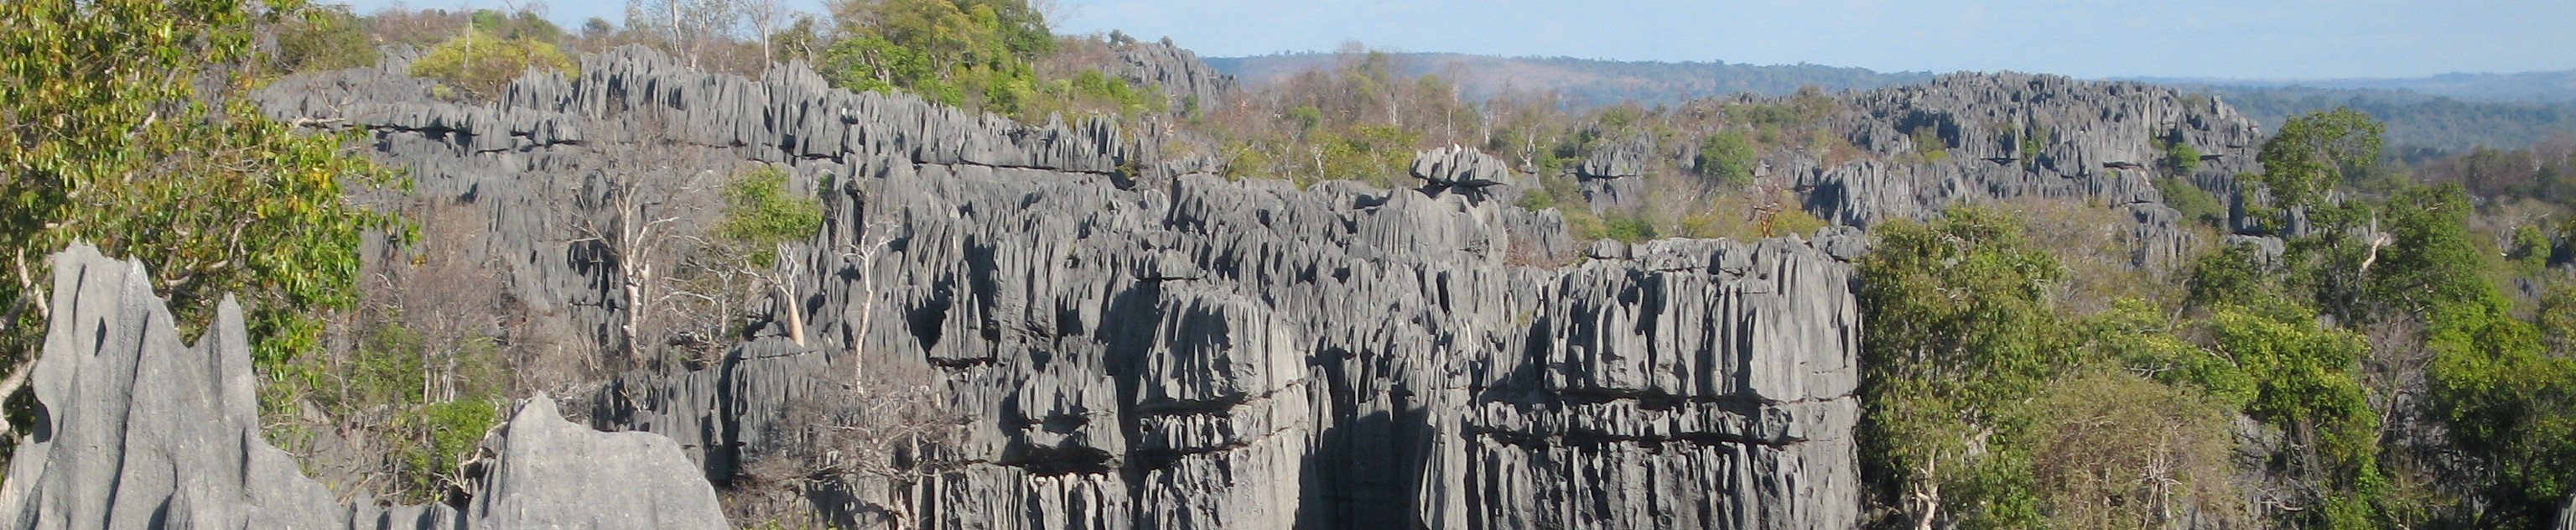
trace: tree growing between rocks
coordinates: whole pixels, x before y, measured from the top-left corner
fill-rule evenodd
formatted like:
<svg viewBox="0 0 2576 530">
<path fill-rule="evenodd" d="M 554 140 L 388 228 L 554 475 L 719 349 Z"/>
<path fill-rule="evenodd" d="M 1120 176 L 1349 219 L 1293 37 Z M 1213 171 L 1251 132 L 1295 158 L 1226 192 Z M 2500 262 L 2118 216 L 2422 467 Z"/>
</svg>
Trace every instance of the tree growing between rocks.
<svg viewBox="0 0 2576 530">
<path fill-rule="evenodd" d="M 829 47 L 817 68 L 837 86 L 860 91 L 903 90 L 943 104 L 1013 114 L 1037 88 L 1030 61 L 1053 50 L 1056 42 L 1041 14 L 1022 0 L 837 0 L 830 7 L 842 38 Z"/>
<path fill-rule="evenodd" d="M 716 206 L 709 200 L 719 183 L 702 150 L 675 136 L 663 109 L 638 109 L 627 114 L 626 130 L 631 137 L 608 148 L 607 166 L 589 169 L 577 212 L 587 212 L 574 221 L 577 238 L 568 242 L 593 265 L 604 267 L 593 275 L 610 283 L 599 303 L 617 315 L 615 347 L 619 360 L 636 367 L 666 360 L 655 357 L 656 341 L 665 339 L 671 323 L 688 315 L 670 314 L 672 299 L 694 295 L 676 288 L 674 274 Z"/>
<path fill-rule="evenodd" d="M 801 346 L 807 343 L 807 330 L 796 290 L 801 286 L 808 264 L 791 259 L 800 242 L 814 236 L 822 227 L 823 209 L 817 198 L 789 188 L 787 174 L 777 166 L 760 164 L 734 174 L 723 186 L 723 217 L 708 228 L 704 236 L 686 236 L 695 247 L 676 265 L 674 290 L 676 314 L 684 315 L 680 333 L 670 343 L 686 351 L 691 360 L 703 365 L 722 353 L 723 345 L 737 334 L 733 331 L 753 300 L 765 297 L 773 300 L 778 313 L 786 319 L 790 340 Z"/>
<path fill-rule="evenodd" d="M 246 100 L 262 57 L 253 46 L 258 29 L 306 13 L 303 2 L 30 0 L 0 6 L 0 155 L 0 251 L 16 263 L 32 262 L 74 241 L 88 241 L 110 255 L 129 256 L 150 266 L 156 290 L 168 293 L 183 334 L 194 334 L 225 294 L 239 295 L 248 317 L 264 412 L 281 413 L 322 382 L 323 373 L 307 355 L 320 346 L 323 328 L 319 314 L 355 304 L 361 234 L 395 227 L 394 217 L 347 198 L 353 190 L 400 188 L 403 182 L 348 150 L 354 135 L 304 133 L 261 116 Z M 10 306 L 0 329 L 0 359 L 21 370 L 32 357 L 45 311 L 42 264 L 13 266 L 14 280 L 0 283 L 0 296 Z"/>
</svg>

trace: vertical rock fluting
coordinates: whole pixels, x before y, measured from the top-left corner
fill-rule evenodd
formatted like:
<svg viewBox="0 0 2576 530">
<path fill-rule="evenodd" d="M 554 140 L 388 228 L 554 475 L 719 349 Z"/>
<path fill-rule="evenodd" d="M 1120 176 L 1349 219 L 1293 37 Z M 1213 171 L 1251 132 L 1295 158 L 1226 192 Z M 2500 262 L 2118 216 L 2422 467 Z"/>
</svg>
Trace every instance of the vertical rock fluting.
<svg viewBox="0 0 2576 530">
<path fill-rule="evenodd" d="M 1571 255 L 1558 215 L 1522 211 L 1473 194 L 1379 189 L 1348 183 L 1229 182 L 1202 174 L 1136 187 L 1117 169 L 1128 154 L 1114 131 L 1097 125 L 1029 127 L 891 96 L 831 91 L 802 67 L 781 67 L 757 81 L 685 71 L 648 52 L 632 49 L 586 58 L 579 78 L 522 80 L 500 106 L 428 103 L 392 72 L 349 71 L 290 81 L 331 87 L 267 100 L 278 117 L 333 118 L 374 129 L 381 159 L 411 169 L 421 191 L 464 197 L 492 220 L 491 255 L 510 258 L 518 297 L 562 301 L 575 328 L 605 331 L 619 308 L 612 269 L 583 263 L 562 220 L 594 215 L 562 191 L 618 166 L 625 128 L 660 127 L 688 141 L 660 146 L 730 163 L 761 161 L 790 167 L 794 187 L 825 182 L 826 229 L 785 257 L 810 271 L 730 355 L 701 371 L 629 373 L 608 384 L 590 410 L 595 425 L 668 434 L 721 482 L 783 451 L 792 410 L 848 396 L 847 356 L 862 351 L 876 369 L 932 369 L 948 403 L 967 417 L 953 466 L 913 484 L 870 478 L 810 500 L 830 518 L 868 526 L 898 516 L 928 528 L 1851 528 L 1860 502 L 1852 435 L 1858 323 L 1846 264 L 1857 236 L 1829 230 L 1819 241 L 1657 241 L 1581 263 L 1532 262 L 1518 246 Z M 784 311 L 798 311 L 812 341 L 800 347 L 776 336 Z"/>
<path fill-rule="evenodd" d="M 262 439 L 248 342 L 240 307 L 227 298 L 195 346 L 184 345 L 141 264 L 107 258 L 83 244 L 53 257 L 54 280 L 46 340 L 30 381 L 40 405 L 33 431 L 19 441 L 0 493 L 0 524 L 8 528 L 302 528 L 306 529 L 633 528 L 724 528 L 713 490 L 669 438 L 645 433 L 603 433 L 563 421 L 544 396 L 526 401 L 484 442 L 479 474 L 465 489 L 473 501 L 461 510 L 444 505 L 379 507 L 362 495 L 351 503 L 302 474 L 295 459 Z"/>
</svg>

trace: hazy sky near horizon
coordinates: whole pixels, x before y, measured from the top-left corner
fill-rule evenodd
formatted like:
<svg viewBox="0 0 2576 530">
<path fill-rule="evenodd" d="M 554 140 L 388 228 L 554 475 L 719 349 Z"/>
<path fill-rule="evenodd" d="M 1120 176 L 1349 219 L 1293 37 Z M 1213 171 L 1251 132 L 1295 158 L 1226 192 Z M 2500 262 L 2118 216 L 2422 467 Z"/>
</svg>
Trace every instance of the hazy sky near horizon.
<svg viewBox="0 0 2576 530">
<path fill-rule="evenodd" d="M 2154 2 L 2099 0 L 1910 1 L 1902 0 L 1605 0 L 1055 0 L 1057 32 L 1077 34 L 1121 30 L 1144 39 L 1169 36 L 1182 46 L 1212 57 L 1334 50 L 1347 40 L 1399 51 L 1632 60 L 1857 66 L 1883 71 L 2015 70 L 2092 77 L 2148 76 L 2295 79 L 2422 76 L 2454 72 L 2500 73 L 2576 69 L 2576 0 L 2169 0 Z M 625 2 L 554 2 L 550 18 L 571 22 L 594 16 L 620 21 Z M 820 11 L 822 0 L 787 0 L 792 6 Z M 502 6 L 501 0 L 451 0 L 457 5 Z M 355 0 L 362 12 L 392 1 Z M 413 7 L 450 7 L 448 1 L 431 0 Z"/>
</svg>

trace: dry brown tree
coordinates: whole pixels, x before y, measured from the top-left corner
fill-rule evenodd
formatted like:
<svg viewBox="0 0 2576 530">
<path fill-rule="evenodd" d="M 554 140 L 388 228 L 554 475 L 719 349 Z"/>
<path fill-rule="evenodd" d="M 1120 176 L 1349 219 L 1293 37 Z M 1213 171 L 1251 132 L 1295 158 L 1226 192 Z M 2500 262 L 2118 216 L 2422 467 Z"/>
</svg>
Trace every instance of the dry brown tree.
<svg viewBox="0 0 2576 530">
<path fill-rule="evenodd" d="M 714 215 L 713 190 L 717 182 L 706 149 L 670 135 L 662 109 L 632 111 L 624 124 L 632 140 L 602 147 L 604 166 L 592 168 L 585 176 L 574 223 L 576 238 L 568 243 L 590 250 L 596 264 L 609 274 L 616 296 L 602 299 L 616 315 L 616 350 L 624 362 L 640 366 L 661 360 L 648 356 L 650 344 L 668 331 L 668 323 L 686 316 L 669 314 L 671 299 L 692 295 L 676 287 L 672 272 L 695 245 L 694 235 L 702 232 Z"/>
<path fill-rule="evenodd" d="M 751 459 L 735 489 L 756 499 L 741 504 L 753 506 L 736 518 L 763 519 L 810 508 L 838 525 L 860 527 L 918 528 L 916 506 L 926 483 L 958 466 L 966 416 L 954 410 L 940 369 L 923 362 L 881 358 L 856 384 L 836 382 L 830 376 L 813 380 L 822 389 L 790 408 L 774 430 L 773 447 Z M 843 491 L 846 505 L 825 505 L 817 491 Z M 837 357 L 832 373 L 855 370 L 855 355 Z"/>
</svg>

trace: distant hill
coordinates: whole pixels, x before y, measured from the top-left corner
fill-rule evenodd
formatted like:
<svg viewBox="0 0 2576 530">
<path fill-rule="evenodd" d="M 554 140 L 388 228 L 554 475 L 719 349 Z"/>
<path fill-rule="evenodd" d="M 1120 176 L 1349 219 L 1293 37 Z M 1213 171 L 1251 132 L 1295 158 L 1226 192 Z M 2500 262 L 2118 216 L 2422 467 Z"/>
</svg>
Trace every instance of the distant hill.
<svg viewBox="0 0 2576 530">
<path fill-rule="evenodd" d="M 1806 85 L 1828 90 L 1863 89 L 1927 81 L 1933 76 L 1925 72 L 1882 73 L 1862 68 L 1811 65 L 1756 65 L 1715 62 L 1635 62 L 1567 58 L 1505 57 L 1443 53 L 1395 53 L 1403 75 L 1439 74 L 1458 83 L 1462 97 L 1480 101 L 1502 92 L 1540 93 L 1555 92 L 1572 108 L 1592 108 L 1627 101 L 1648 105 L 1671 104 L 1700 98 L 1746 92 L 1784 96 Z M 1307 70 L 1332 68 L 1338 57 L 1328 52 L 1206 59 L 1209 64 L 1252 85 L 1274 82 Z"/>
<path fill-rule="evenodd" d="M 2526 146 L 2551 134 L 2576 133 L 2576 71 L 2505 74 L 2455 74 L 2409 79 L 2354 79 L 2314 81 L 2187 78 L 2128 78 L 2217 95 L 2273 131 L 2289 116 L 2347 105 L 2388 123 L 2387 139 L 2393 153 L 2429 156 L 2435 152 L 2458 152 L 2480 145 L 2509 148 Z M 1444 53 L 1400 53 L 1395 55 L 1404 75 L 1438 74 L 1458 82 L 1462 97 L 1478 101 L 1506 91 L 1558 94 L 1569 108 L 1584 109 L 1630 101 L 1646 105 L 1667 105 L 1700 98 L 1745 93 L 1785 95 L 1807 85 L 1832 90 L 1862 90 L 1928 81 L 1934 74 L 1923 72 L 1884 73 L 1861 68 L 1814 65 L 1768 65 L 1613 61 L 1566 58 L 1504 57 Z M 1281 80 L 1303 71 L 1335 67 L 1337 56 L 1327 52 L 1207 59 L 1209 64 L 1254 86 Z"/>
<path fill-rule="evenodd" d="M 2492 74 L 2453 73 L 2419 78 L 2388 78 L 2309 80 L 2265 80 L 2190 78 L 2131 78 L 2139 81 L 2170 85 L 2195 85 L 2295 89 L 2349 89 L 2410 92 L 2477 102 L 2543 102 L 2576 103 L 2576 70 L 2563 71 Z"/>
<path fill-rule="evenodd" d="M 2266 131 L 2275 131 L 2290 116 L 2347 106 L 2375 117 L 2387 125 L 2386 140 L 2393 154 L 2419 159 L 2481 146 L 2512 149 L 2527 146 L 2552 134 L 2576 134 L 2576 103 L 2561 101 L 2500 101 L 2468 100 L 2404 90 L 2360 88 L 2209 86 L 2184 86 L 2189 90 L 2217 94 L 2227 103 L 2260 122 Z"/>
</svg>

